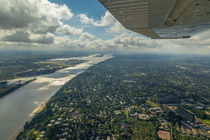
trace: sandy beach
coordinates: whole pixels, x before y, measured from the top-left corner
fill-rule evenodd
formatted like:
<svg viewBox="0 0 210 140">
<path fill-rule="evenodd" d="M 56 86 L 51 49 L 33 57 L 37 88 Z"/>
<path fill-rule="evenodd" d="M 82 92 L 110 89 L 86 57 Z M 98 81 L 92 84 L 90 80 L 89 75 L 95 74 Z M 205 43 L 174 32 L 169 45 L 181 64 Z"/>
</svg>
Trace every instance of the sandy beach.
<svg viewBox="0 0 210 140">
<path fill-rule="evenodd" d="M 33 105 L 38 106 L 32 110 L 30 114 L 29 112 L 27 119 L 28 118 L 22 125 L 13 135 L 9 139 L 13 140 L 17 137 L 19 133 L 23 131 L 24 129 L 25 122 L 30 122 L 36 114 L 40 112 L 45 108 L 46 104 L 50 99 L 56 92 L 60 88 L 68 81 L 72 79 L 83 72 L 88 68 L 93 65 L 101 62 L 111 58 L 114 56 L 110 55 L 105 55 L 101 57 L 97 57 L 97 55 L 92 55 L 88 57 L 85 58 L 89 60 L 88 61 L 84 63 L 79 64 L 73 67 L 69 67 L 61 70 L 59 70 L 52 74 L 39 76 L 36 77 L 37 80 L 32 83 L 40 85 L 39 88 L 36 88 L 37 93 L 38 92 L 44 93 L 56 87 L 57 90 L 56 91 L 41 102 L 37 100 L 34 101 L 30 104 L 35 104 Z M 29 78 L 17 78 L 19 79 L 14 79 L 17 80 L 25 80 Z M 69 74 L 69 72 L 71 73 L 71 71 L 75 71 L 76 70 L 77 71 L 75 74 Z M 59 78 L 58 76 L 59 74 Z"/>
</svg>

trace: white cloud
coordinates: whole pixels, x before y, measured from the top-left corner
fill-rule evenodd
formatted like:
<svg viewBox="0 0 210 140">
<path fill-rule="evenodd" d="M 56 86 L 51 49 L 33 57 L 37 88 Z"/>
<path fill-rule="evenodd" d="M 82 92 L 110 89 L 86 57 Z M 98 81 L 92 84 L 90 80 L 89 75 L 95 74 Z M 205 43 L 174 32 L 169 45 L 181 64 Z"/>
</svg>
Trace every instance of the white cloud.
<svg viewBox="0 0 210 140">
<path fill-rule="evenodd" d="M 49 33 L 43 35 L 43 34 L 40 35 L 36 34 L 38 35 L 32 34 L 28 34 L 30 33 L 22 31 L 18 31 L 13 33 L 12 33 L 3 37 L 2 40 L 6 42 L 18 42 L 31 43 L 46 44 L 52 44 L 54 41 L 54 35 Z"/>
<path fill-rule="evenodd" d="M 191 39 L 179 39 L 171 40 L 165 39 L 161 40 L 153 40 L 140 35 L 136 33 L 126 33 L 126 32 L 121 34 L 117 34 L 114 38 L 106 40 L 100 39 L 85 39 L 81 37 L 78 39 L 74 39 L 64 38 L 60 39 L 60 44 L 58 46 L 63 47 L 61 46 L 66 46 L 66 48 L 80 49 L 95 50 L 115 51 L 130 52 L 135 52 L 154 53 L 199 53 L 201 54 L 206 53 L 210 53 L 210 40 L 206 41 L 204 41 L 206 43 L 198 43 L 203 41 L 201 40 Z"/>
<path fill-rule="evenodd" d="M 82 40 L 86 40 L 87 39 L 93 41 L 94 39 L 94 35 L 93 35 L 89 33 L 85 32 L 81 34 L 80 39 Z"/>
<path fill-rule="evenodd" d="M 15 45 L 23 44 L 24 43 L 32 45 L 36 45 L 40 44 L 42 45 L 46 44 L 61 45 L 61 44 L 65 46 L 73 43 L 74 42 L 75 46 L 79 42 L 71 40 L 66 36 L 78 36 L 80 41 L 84 40 L 85 43 L 87 39 L 88 40 L 93 40 L 95 36 L 89 33 L 84 32 L 82 28 L 76 28 L 69 25 L 63 23 L 63 20 L 68 20 L 72 18 L 74 14 L 71 11 L 66 5 L 59 5 L 52 3 L 47 0 L 1 0 L 0 3 L 0 20 L 1 18 L 0 27 L 0 42 L 2 43 L 9 44 L 13 43 L 15 47 Z M 59 34 L 59 36 L 56 35 Z"/>
<path fill-rule="evenodd" d="M 119 22 L 115 22 L 112 26 L 107 29 L 107 32 L 112 33 L 119 33 L 126 32 L 126 30 Z"/>
<path fill-rule="evenodd" d="M 37 26 L 37 24 L 40 24 L 44 26 L 53 26 L 58 25 L 60 20 L 63 19 L 69 19 L 74 15 L 71 11 L 66 5 L 60 6 L 56 4 L 52 3 L 47 0 L 23 0 L 25 1 L 19 0 L 1 0 L 0 3 L 0 28 L 4 29 L 19 28 L 23 28 L 30 27 L 32 28 Z"/>
<path fill-rule="evenodd" d="M 18 32 L 13 33 L 15 34 L 9 34 L 11 35 L 4 36 L 3 41 L 10 42 L 24 42 L 31 43 L 31 41 L 29 37 L 30 37 L 30 34 L 26 32 L 22 32 L 18 31 Z"/>
<path fill-rule="evenodd" d="M 184 53 L 193 52 L 201 52 L 201 50 L 205 50 L 209 48 L 210 48 L 210 40 L 209 38 L 210 30 L 198 34 L 189 39 L 183 39 L 161 40 L 152 40 L 143 36 L 139 35 L 135 33 L 130 33 L 107 11 L 104 16 L 102 16 L 100 20 L 96 20 L 92 18 L 90 18 L 86 15 L 84 14 L 80 14 L 80 19 L 81 23 L 86 24 L 90 24 L 97 27 L 107 27 L 106 32 L 107 30 L 107 33 L 115 34 L 117 35 L 113 39 L 101 41 L 103 40 L 100 40 L 94 41 L 95 45 L 99 48 L 110 48 L 110 46 L 113 48 L 127 48 L 139 50 L 150 50 L 152 49 L 156 51 L 169 52 L 186 52 Z"/>
<path fill-rule="evenodd" d="M 87 32 L 82 28 L 75 28 L 70 25 L 64 24 L 63 20 L 70 20 L 74 15 L 69 8 L 65 5 L 59 5 L 52 3 L 47 0 L 0 0 L 0 46 L 49 46 L 45 44 L 50 44 L 50 46 L 71 48 L 71 49 L 106 50 L 115 51 L 154 52 L 189 52 L 210 53 L 210 41 L 209 37 L 210 31 L 206 31 L 194 36 L 190 39 L 166 40 L 152 40 L 138 34 L 128 32 L 108 11 L 98 20 L 89 17 L 85 14 L 80 14 L 79 18 L 82 24 L 90 24 L 94 27 L 106 27 L 107 34 L 115 35 L 113 38 L 106 40 L 96 38 L 94 35 Z"/>
<path fill-rule="evenodd" d="M 125 28 L 113 17 L 109 11 L 106 11 L 104 16 L 102 16 L 100 20 L 96 20 L 92 18 L 90 18 L 85 14 L 80 14 L 79 17 L 82 24 L 92 24 L 93 26 L 100 27 L 110 26 L 107 30 L 107 32 L 114 33 L 120 33 L 125 31 Z"/>
<path fill-rule="evenodd" d="M 17 42 L 43 44 L 52 44 L 54 41 L 54 37 L 59 29 L 60 33 L 66 35 L 71 35 L 69 34 L 75 35 L 82 34 L 83 30 L 81 29 L 77 29 L 68 25 L 63 24 L 62 20 L 68 20 L 72 18 L 74 14 L 71 11 L 66 5 L 59 5 L 52 3 L 47 0 L 23 0 L 25 1 L 19 0 L 0 0 L 0 32 L 3 33 L 0 37 L 1 42 Z"/>
<path fill-rule="evenodd" d="M 60 33 L 66 35 L 81 35 L 83 33 L 83 29 L 79 28 L 75 28 L 68 25 L 64 25 L 62 26 L 58 29 L 58 33 Z"/>
<path fill-rule="evenodd" d="M 79 16 L 81 23 L 86 24 L 91 24 L 95 26 L 101 27 L 106 26 L 108 26 L 116 22 L 115 18 L 110 14 L 111 13 L 107 11 L 104 16 L 103 15 L 99 21 L 92 19 L 94 18 L 90 18 L 85 14 L 79 14 Z"/>
<path fill-rule="evenodd" d="M 79 14 L 79 16 L 81 23 L 86 24 L 91 24 L 95 25 L 96 23 L 94 19 L 93 18 L 89 18 L 86 14 Z"/>
<path fill-rule="evenodd" d="M 49 33 L 48 33 L 44 35 L 41 35 L 35 39 L 31 41 L 35 42 L 33 43 L 44 44 L 50 44 L 54 43 L 54 35 Z"/>
</svg>

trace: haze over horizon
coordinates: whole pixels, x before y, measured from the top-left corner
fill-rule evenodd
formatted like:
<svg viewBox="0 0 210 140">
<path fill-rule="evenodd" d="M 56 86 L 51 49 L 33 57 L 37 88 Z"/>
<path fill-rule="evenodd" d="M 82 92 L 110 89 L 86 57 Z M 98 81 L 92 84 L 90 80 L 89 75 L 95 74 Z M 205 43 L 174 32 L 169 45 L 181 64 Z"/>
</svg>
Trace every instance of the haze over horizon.
<svg viewBox="0 0 210 140">
<path fill-rule="evenodd" d="M 210 54 L 210 38 L 209 40 L 210 30 L 205 31 L 192 37 L 189 39 L 163 40 L 154 40 L 139 34 L 127 30 L 96 0 L 91 0 L 87 1 L 81 0 L 27 0 L 23 1 L 19 0 L 0 0 L 0 50 L 9 49 L 43 49 L 55 49 L 80 50 L 103 51 L 135 52 L 150 53 L 177 53 Z"/>
<path fill-rule="evenodd" d="M 210 0 L 100 0 L 0 0 L 0 134 L 0 140 L 14 139 L 19 140 L 70 140 L 81 139 L 100 140 L 123 139 L 154 140 L 164 139 L 169 140 L 210 140 L 210 6 Z"/>
</svg>

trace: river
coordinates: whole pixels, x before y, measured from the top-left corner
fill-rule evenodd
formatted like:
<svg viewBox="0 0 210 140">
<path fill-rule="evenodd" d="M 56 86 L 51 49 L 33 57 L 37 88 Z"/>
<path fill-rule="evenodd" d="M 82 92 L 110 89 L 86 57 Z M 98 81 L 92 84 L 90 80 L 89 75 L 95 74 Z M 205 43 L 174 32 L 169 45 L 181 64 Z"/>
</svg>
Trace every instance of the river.
<svg viewBox="0 0 210 140">
<path fill-rule="evenodd" d="M 87 60 L 87 62 L 76 65 L 76 66 L 63 69 L 51 74 L 40 76 L 36 76 L 37 80 L 23 87 L 22 87 L 15 91 L 2 98 L 0 98 L 0 140 L 8 140 L 11 136 L 15 134 L 19 128 L 23 127 L 26 121 L 33 117 L 36 111 L 42 104 L 43 103 L 50 99 L 58 90 L 60 88 L 68 81 L 72 79 L 72 78 L 85 71 L 88 67 L 106 60 L 112 58 L 112 55 L 108 54 L 98 57 L 98 55 L 92 55 L 87 57 L 71 58 L 68 59 L 74 59 Z"/>
</svg>

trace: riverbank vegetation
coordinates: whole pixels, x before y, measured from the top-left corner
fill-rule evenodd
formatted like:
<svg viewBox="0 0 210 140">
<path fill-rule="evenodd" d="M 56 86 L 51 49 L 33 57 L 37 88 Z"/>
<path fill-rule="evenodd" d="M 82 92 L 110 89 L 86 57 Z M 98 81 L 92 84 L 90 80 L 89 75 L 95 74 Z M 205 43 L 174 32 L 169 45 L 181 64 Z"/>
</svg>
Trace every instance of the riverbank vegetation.
<svg viewBox="0 0 210 140">
<path fill-rule="evenodd" d="M 186 139 L 203 140 L 208 138 L 208 127 L 198 122 L 194 121 L 194 116 L 199 115 L 190 113 L 182 108 L 182 114 L 179 113 L 180 109 L 177 109 L 180 104 L 187 104 L 193 106 L 203 106 L 202 110 L 205 112 L 210 102 L 209 86 L 210 82 L 210 73 L 206 73 L 210 66 L 210 58 L 182 58 L 175 56 L 141 55 L 116 55 L 115 57 L 104 62 L 94 65 L 81 74 L 74 78 L 63 86 L 50 100 L 43 111 L 36 115 L 33 120 L 25 125 L 25 130 L 16 139 L 31 139 L 35 138 L 56 139 L 137 139 L 155 140 L 164 135 L 173 139 Z M 162 136 L 157 133 L 162 131 Z"/>
<path fill-rule="evenodd" d="M 3 85 L 0 85 L 0 98 L 14 91 L 19 88 L 24 86 L 36 80 L 36 78 L 33 78 L 33 79 L 23 82 L 18 81 L 13 83 L 7 83 Z"/>
<path fill-rule="evenodd" d="M 64 52 L 60 53 L 56 52 L 40 52 L 34 51 L 30 52 L 16 52 L 10 51 L 12 52 L 0 52 L 0 81 L 12 79 L 20 77 L 28 77 L 46 74 L 52 73 L 60 69 L 61 69 L 79 64 L 85 62 L 84 60 L 77 60 L 77 59 L 61 61 L 53 60 L 50 59 L 63 58 L 74 57 L 87 56 L 88 54 L 76 52 L 72 53 L 73 52 Z"/>
</svg>

